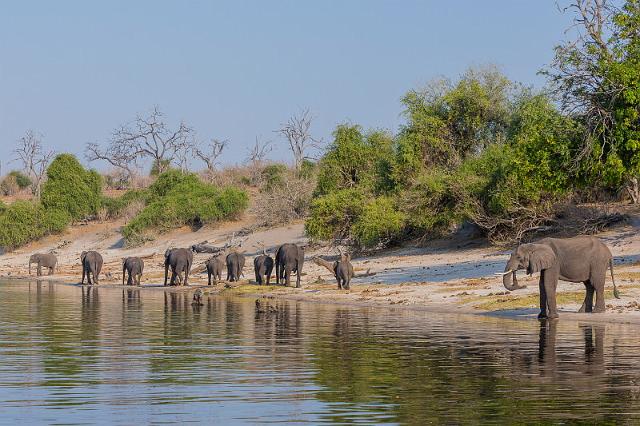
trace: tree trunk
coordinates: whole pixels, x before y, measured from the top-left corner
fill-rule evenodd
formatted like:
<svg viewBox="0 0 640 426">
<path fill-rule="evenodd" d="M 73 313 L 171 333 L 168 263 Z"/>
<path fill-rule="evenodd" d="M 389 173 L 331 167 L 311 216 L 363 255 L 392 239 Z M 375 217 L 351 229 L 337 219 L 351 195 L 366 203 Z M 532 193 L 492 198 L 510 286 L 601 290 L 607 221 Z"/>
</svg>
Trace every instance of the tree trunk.
<svg viewBox="0 0 640 426">
<path fill-rule="evenodd" d="M 640 188 L 639 183 L 637 177 L 631 177 L 628 182 L 626 186 L 627 191 L 632 199 L 632 203 L 635 204 L 639 204 L 640 202 Z"/>
</svg>

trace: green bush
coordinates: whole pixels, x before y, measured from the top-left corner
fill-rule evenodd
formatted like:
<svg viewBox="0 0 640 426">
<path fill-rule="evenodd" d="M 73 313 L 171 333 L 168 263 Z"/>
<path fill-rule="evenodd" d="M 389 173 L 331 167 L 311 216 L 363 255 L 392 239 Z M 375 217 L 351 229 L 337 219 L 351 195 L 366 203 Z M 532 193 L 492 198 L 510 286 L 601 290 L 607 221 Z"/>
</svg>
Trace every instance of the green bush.
<svg viewBox="0 0 640 426">
<path fill-rule="evenodd" d="M 267 191 L 271 191 L 277 187 L 283 186 L 285 182 L 285 175 L 288 170 L 287 165 L 275 163 L 277 164 L 271 164 L 264 167 L 261 173 L 263 184 L 263 190 Z"/>
<path fill-rule="evenodd" d="M 363 248 L 371 248 L 384 247 L 394 240 L 399 239 L 405 227 L 406 215 L 398 210 L 393 199 L 387 196 L 382 196 L 373 200 L 365 206 L 362 212 L 353 225 L 352 231 L 354 242 L 359 246 Z"/>
<path fill-rule="evenodd" d="M 30 187 L 32 183 L 31 179 L 26 175 L 20 171 L 14 170 L 9 173 L 8 176 L 12 176 L 15 177 L 16 182 L 18 186 L 21 190 Z"/>
<path fill-rule="evenodd" d="M 0 246 L 5 250 L 11 250 L 47 235 L 63 231 L 68 225 L 70 221 L 69 215 L 64 211 L 54 209 L 50 210 L 45 209 L 42 205 L 33 203 L 28 201 L 17 201 L 12 204 L 4 208 L 0 214 Z"/>
<path fill-rule="evenodd" d="M 137 199 L 143 200 L 147 203 L 143 210 L 123 228 L 123 234 L 128 245 L 134 245 L 146 239 L 145 234 L 152 230 L 165 230 L 185 225 L 197 227 L 222 220 L 234 219 L 248 207 L 248 197 L 246 192 L 232 187 L 221 189 L 203 182 L 194 174 L 184 174 L 178 171 L 169 171 L 159 176 L 156 182 L 148 189 L 146 194 L 131 195 L 129 200 Z M 126 202 L 122 200 L 109 202 L 117 206 L 111 208 L 116 209 Z"/>
<path fill-rule="evenodd" d="M 47 170 L 47 180 L 43 186 L 41 198 L 43 205 L 46 209 L 53 209 L 67 212 L 73 221 L 78 220 L 97 213 L 102 197 L 102 183 L 100 175 L 93 170 L 86 170 L 72 154 L 59 154 L 52 162 Z"/>
<path fill-rule="evenodd" d="M 351 228 L 361 215 L 367 199 L 363 193 L 356 189 L 342 189 L 314 199 L 311 206 L 310 215 L 305 224 L 305 230 L 307 235 L 314 239 L 326 240 L 339 239 L 347 239 L 351 237 Z"/>
</svg>

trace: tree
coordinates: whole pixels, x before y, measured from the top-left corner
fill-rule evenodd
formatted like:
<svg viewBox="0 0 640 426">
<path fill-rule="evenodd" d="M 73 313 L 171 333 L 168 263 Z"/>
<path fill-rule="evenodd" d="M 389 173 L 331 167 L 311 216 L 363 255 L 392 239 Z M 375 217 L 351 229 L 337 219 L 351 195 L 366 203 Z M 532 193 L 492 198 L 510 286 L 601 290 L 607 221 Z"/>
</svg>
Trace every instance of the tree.
<svg viewBox="0 0 640 426">
<path fill-rule="evenodd" d="M 202 147 L 197 146 L 197 144 L 194 148 L 194 155 L 204 162 L 210 175 L 214 173 L 218 163 L 218 159 L 221 155 L 224 149 L 228 145 L 228 140 L 222 140 L 212 139 L 208 144 Z"/>
<path fill-rule="evenodd" d="M 275 132 L 285 137 L 288 143 L 294 158 L 294 162 L 295 170 L 299 172 L 303 162 L 307 158 L 307 151 L 311 148 L 320 146 L 320 141 L 313 138 L 310 132 L 313 119 L 308 108 L 304 108 L 297 115 L 293 115 L 286 123 L 282 124 L 280 129 L 276 130 Z"/>
<path fill-rule="evenodd" d="M 627 0 L 620 9 L 607 0 L 576 0 L 564 9 L 575 13 L 574 23 L 578 30 L 577 38 L 556 47 L 554 60 L 549 68 L 543 71 L 550 79 L 560 97 L 563 110 L 577 117 L 583 124 L 585 131 L 573 157 L 574 168 L 580 170 L 585 183 L 602 185 L 610 189 L 626 188 L 634 204 L 640 202 L 640 186 L 638 179 L 640 172 L 640 57 L 640 0 Z"/>
<path fill-rule="evenodd" d="M 24 171 L 31 180 L 31 184 L 32 194 L 39 198 L 41 190 L 42 183 L 45 176 L 46 170 L 54 154 L 54 151 L 44 149 L 42 143 L 41 136 L 36 135 L 32 130 L 28 130 L 23 137 L 18 140 L 18 145 L 14 152 L 21 163 Z"/>
<path fill-rule="evenodd" d="M 166 124 L 164 115 L 157 106 L 146 116 L 138 116 L 132 124 L 127 124 L 115 129 L 106 149 L 102 149 L 95 143 L 88 144 L 85 151 L 88 161 L 103 160 L 127 172 L 130 177 L 134 175 L 135 168 L 141 159 L 150 159 L 153 167 L 161 174 L 168 169 L 171 162 L 177 159 L 181 168 L 185 168 L 187 155 L 193 147 L 193 129 L 181 121 L 177 128 L 172 129 Z"/>
</svg>

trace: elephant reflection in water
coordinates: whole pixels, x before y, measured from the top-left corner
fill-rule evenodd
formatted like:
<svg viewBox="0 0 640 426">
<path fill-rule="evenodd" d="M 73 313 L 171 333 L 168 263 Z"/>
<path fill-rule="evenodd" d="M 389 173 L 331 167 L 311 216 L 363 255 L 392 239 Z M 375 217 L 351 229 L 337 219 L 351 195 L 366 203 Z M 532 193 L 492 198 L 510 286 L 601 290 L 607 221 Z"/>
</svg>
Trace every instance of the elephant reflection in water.
<svg viewBox="0 0 640 426">
<path fill-rule="evenodd" d="M 256 329 L 260 328 L 260 334 L 264 336 L 273 336 L 276 340 L 281 339 L 297 338 L 302 336 L 302 316 L 300 303 L 291 301 L 274 301 L 267 299 L 258 299 L 255 304 L 255 319 Z"/>
<path fill-rule="evenodd" d="M 584 363 L 577 359 L 573 359 L 572 369 L 585 375 L 601 375 L 605 372 L 604 363 L 604 343 L 605 329 L 604 325 L 581 325 L 578 325 L 582 332 L 584 340 Z M 555 376 L 563 371 L 557 371 L 557 363 L 556 344 L 558 321 L 553 321 L 544 320 L 540 321 L 539 340 L 538 358 L 542 375 Z"/>
<path fill-rule="evenodd" d="M 140 290 L 132 289 L 128 289 L 126 290 L 122 290 L 122 296 L 123 306 L 125 309 L 138 308 L 141 306 Z"/>
</svg>

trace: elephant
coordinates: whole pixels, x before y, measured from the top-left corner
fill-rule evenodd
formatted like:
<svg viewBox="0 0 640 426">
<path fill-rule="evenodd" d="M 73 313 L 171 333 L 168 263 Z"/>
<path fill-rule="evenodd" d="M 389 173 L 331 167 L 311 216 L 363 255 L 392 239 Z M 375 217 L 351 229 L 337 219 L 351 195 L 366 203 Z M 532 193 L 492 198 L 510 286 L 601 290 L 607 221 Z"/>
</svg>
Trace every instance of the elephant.
<svg viewBox="0 0 640 426">
<path fill-rule="evenodd" d="M 526 287 L 518 284 L 515 271 L 525 268 L 528 274 L 541 273 L 539 282 L 540 300 L 540 313 L 537 317 L 541 319 L 547 318 L 552 319 L 558 318 L 556 302 L 556 290 L 558 279 L 576 283 L 583 282 L 586 288 L 586 296 L 579 312 L 605 312 L 604 289 L 607 269 L 610 269 L 614 292 L 614 297 L 619 298 L 618 291 L 614 279 L 612 254 L 606 245 L 597 238 L 589 236 L 581 236 L 566 239 L 546 238 L 534 243 L 520 245 L 512 254 L 506 265 L 503 275 L 503 286 L 510 291 Z M 596 297 L 596 305 L 593 309 L 593 297 L 595 291 Z"/>
<path fill-rule="evenodd" d="M 228 254 L 226 258 L 227 272 L 227 281 L 239 281 L 242 274 L 245 263 L 245 257 L 243 253 L 235 252 L 235 251 Z"/>
<path fill-rule="evenodd" d="M 220 280 L 222 280 L 222 272 L 225 266 L 225 262 L 223 259 L 223 255 L 219 254 L 208 259 L 205 263 L 208 275 L 208 285 L 212 285 L 212 276 L 213 278 L 213 283 L 216 284 Z"/>
<path fill-rule="evenodd" d="M 125 271 L 127 275 L 128 273 L 127 285 L 135 285 L 139 286 L 141 277 L 143 273 L 144 267 L 144 262 L 141 258 L 137 257 L 129 257 L 124 259 L 123 259 L 122 282 L 123 286 L 125 282 Z"/>
<path fill-rule="evenodd" d="M 82 265 L 82 279 L 81 284 L 83 284 L 84 286 L 85 274 L 87 279 L 88 285 L 99 284 L 98 279 L 103 263 L 103 258 L 98 252 L 94 251 L 83 251 L 80 256 L 81 261 Z"/>
<path fill-rule="evenodd" d="M 334 262 L 334 272 L 338 285 L 338 289 L 343 289 L 350 290 L 350 281 L 354 274 L 354 270 L 352 265 L 350 261 L 351 259 L 350 254 L 345 254 L 341 253 L 341 257 L 339 261 Z"/>
<path fill-rule="evenodd" d="M 29 259 L 29 276 L 31 273 L 31 264 L 36 262 L 37 266 L 37 276 L 42 276 L 42 267 L 48 268 L 48 275 L 52 275 L 55 271 L 55 268 L 57 264 L 57 259 L 55 255 L 51 253 L 36 253 L 31 255 Z"/>
<path fill-rule="evenodd" d="M 270 281 L 272 272 L 274 267 L 274 261 L 272 257 L 267 254 L 264 249 L 262 254 L 254 258 L 254 268 L 257 285 L 262 285 L 266 283 L 266 285 L 270 285 Z"/>
<path fill-rule="evenodd" d="M 301 288 L 301 276 L 304 259 L 304 250 L 303 248 L 291 243 L 286 243 L 279 247 L 276 253 L 275 263 L 276 271 L 276 283 L 280 285 L 280 280 L 284 278 L 287 288 L 290 284 L 290 276 L 292 272 L 297 272 L 296 283 L 296 288 Z"/>
<path fill-rule="evenodd" d="M 182 248 L 170 248 L 165 251 L 165 263 L 164 286 L 167 286 L 168 272 L 169 268 L 171 268 L 171 274 L 170 285 L 172 286 L 176 285 L 176 278 L 179 278 L 181 285 L 188 286 L 188 278 L 193 262 L 193 253 L 190 249 Z"/>
</svg>

